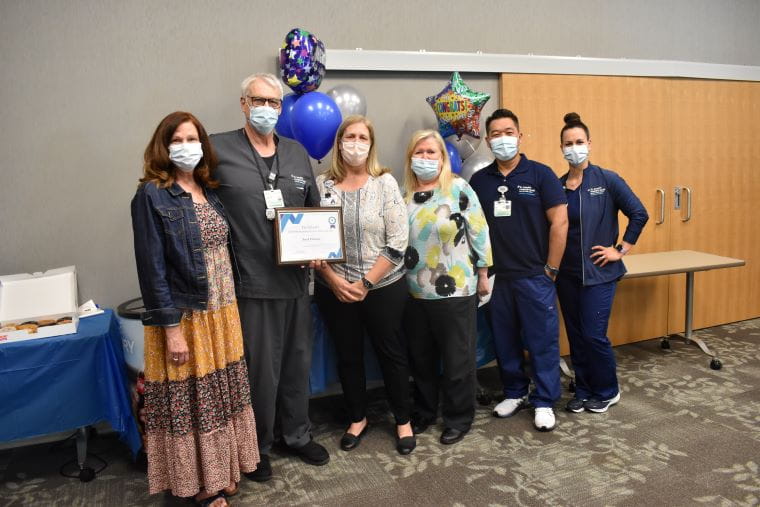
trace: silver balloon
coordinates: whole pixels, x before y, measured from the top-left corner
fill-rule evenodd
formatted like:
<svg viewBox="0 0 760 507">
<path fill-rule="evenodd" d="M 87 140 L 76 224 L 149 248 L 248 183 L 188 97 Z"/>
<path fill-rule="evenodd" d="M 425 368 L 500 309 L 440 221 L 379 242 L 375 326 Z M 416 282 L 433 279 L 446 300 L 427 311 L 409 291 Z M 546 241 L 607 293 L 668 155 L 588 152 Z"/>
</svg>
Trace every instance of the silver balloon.
<svg viewBox="0 0 760 507">
<path fill-rule="evenodd" d="M 359 90 L 349 85 L 337 85 L 325 93 L 334 100 L 340 111 L 344 120 L 347 116 L 354 115 L 360 115 L 365 116 L 367 111 L 366 100 Z"/>
<path fill-rule="evenodd" d="M 490 151 L 487 153 L 476 153 L 469 157 L 463 162 L 460 177 L 464 178 L 467 182 L 470 180 L 473 174 L 491 164 L 495 160 L 493 155 Z"/>
<path fill-rule="evenodd" d="M 465 134 L 460 138 L 456 135 L 452 135 L 445 138 L 445 141 L 454 145 L 457 149 L 462 160 L 467 160 L 477 149 L 481 143 L 481 139 Z"/>
</svg>

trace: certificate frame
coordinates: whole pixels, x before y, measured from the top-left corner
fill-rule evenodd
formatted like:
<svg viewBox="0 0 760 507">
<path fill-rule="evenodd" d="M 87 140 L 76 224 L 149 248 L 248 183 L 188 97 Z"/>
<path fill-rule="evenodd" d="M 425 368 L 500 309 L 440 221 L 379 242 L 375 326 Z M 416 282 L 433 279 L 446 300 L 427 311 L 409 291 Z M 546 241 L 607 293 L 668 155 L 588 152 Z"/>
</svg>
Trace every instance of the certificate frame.
<svg viewBox="0 0 760 507">
<path fill-rule="evenodd" d="M 345 252 L 345 239 L 343 231 L 343 216 L 342 207 L 291 207 L 275 208 L 274 227 L 274 234 L 276 250 L 276 265 L 304 265 L 313 260 L 323 260 L 329 263 L 341 263 L 346 261 Z M 307 237 L 312 240 L 315 236 L 322 237 L 329 236 L 325 242 L 321 242 L 318 249 L 313 251 L 302 246 Z M 311 255 L 315 251 L 323 252 L 320 256 Z M 311 230 L 302 229 L 307 224 L 311 226 Z M 287 227 L 288 231 L 284 233 Z"/>
</svg>

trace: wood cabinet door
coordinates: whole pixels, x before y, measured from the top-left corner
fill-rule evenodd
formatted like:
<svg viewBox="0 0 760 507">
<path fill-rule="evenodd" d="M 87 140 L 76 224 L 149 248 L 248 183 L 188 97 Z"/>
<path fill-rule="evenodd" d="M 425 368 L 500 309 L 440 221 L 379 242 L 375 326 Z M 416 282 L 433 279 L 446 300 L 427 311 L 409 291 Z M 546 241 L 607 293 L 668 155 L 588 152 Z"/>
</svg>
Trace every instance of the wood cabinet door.
<svg viewBox="0 0 760 507">
<path fill-rule="evenodd" d="M 653 78 L 526 74 L 502 74 L 500 85 L 500 105 L 513 111 L 519 118 L 523 136 L 522 151 L 530 158 L 550 165 L 559 176 L 568 170 L 562 155 L 559 134 L 563 124 L 563 115 L 569 112 L 577 112 L 588 126 L 591 134 L 590 160 L 595 164 L 615 171 L 623 177 L 648 209 L 650 219 L 635 248 L 636 254 L 670 249 L 670 215 L 666 213 L 663 223 L 656 224 L 660 215 L 660 199 L 657 188 L 666 192 L 672 185 L 672 107 L 668 80 Z M 615 345 L 661 336 L 667 332 L 669 282 L 667 277 L 651 277 L 622 281 L 618 286 L 608 336 Z M 621 213 L 620 220 L 621 237 L 628 221 Z M 564 355 L 569 350 L 563 337 L 561 350 Z"/>
<path fill-rule="evenodd" d="M 744 267 L 695 273 L 694 329 L 757 317 L 760 313 L 760 193 L 760 140 L 758 133 L 760 118 L 760 83 L 712 80 L 668 79 L 672 97 L 673 165 L 673 186 L 667 190 L 670 198 L 674 193 L 674 187 L 688 187 L 691 191 L 691 218 L 685 222 L 689 196 L 682 196 L 681 210 L 667 209 L 672 223 L 670 250 L 689 249 L 747 260 Z M 685 276 L 671 276 L 669 333 L 682 332 L 684 327 Z"/>
</svg>

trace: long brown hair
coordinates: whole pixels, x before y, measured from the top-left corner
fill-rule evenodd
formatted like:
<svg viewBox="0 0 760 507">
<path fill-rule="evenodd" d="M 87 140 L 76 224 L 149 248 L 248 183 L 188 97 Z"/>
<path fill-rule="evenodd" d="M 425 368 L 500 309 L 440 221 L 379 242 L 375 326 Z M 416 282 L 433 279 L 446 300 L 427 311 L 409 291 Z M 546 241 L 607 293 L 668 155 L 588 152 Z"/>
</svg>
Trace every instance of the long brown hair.
<svg viewBox="0 0 760 507">
<path fill-rule="evenodd" d="M 198 119 L 191 112 L 177 111 L 166 116 L 159 124 L 145 150 L 144 157 L 143 176 L 140 180 L 140 184 L 153 183 L 162 189 L 170 186 L 175 182 L 177 168 L 170 162 L 168 149 L 175 131 L 183 123 L 190 122 L 196 127 L 203 152 L 203 156 L 193 172 L 194 179 L 202 187 L 214 188 L 218 187 L 218 182 L 212 178 L 212 173 L 217 164 L 217 160 L 205 129 Z"/>
</svg>

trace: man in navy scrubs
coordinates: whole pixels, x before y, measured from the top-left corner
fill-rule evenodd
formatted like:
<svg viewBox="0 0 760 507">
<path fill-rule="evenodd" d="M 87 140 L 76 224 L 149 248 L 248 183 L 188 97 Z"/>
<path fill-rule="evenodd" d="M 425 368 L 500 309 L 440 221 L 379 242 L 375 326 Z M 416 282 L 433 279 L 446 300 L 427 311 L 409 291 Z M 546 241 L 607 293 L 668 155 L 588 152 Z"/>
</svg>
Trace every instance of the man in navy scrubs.
<svg viewBox="0 0 760 507">
<path fill-rule="evenodd" d="M 487 140 L 496 159 L 492 164 L 473 175 L 470 184 L 478 195 L 489 226 L 494 259 L 493 271 L 496 277 L 490 305 L 495 348 L 505 397 L 493 410 L 496 417 L 508 417 L 515 414 L 529 402 L 534 408 L 534 425 L 540 431 L 551 431 L 557 425 L 552 406 L 561 396 L 559 360 L 559 323 L 554 282 L 565 247 L 568 225 L 565 193 L 556 175 L 548 166 L 528 159 L 519 149 L 522 136 L 517 115 L 506 109 L 498 109 L 486 121 Z M 525 371 L 524 349 L 529 352 L 534 388 L 528 397 L 530 378 Z"/>
</svg>

